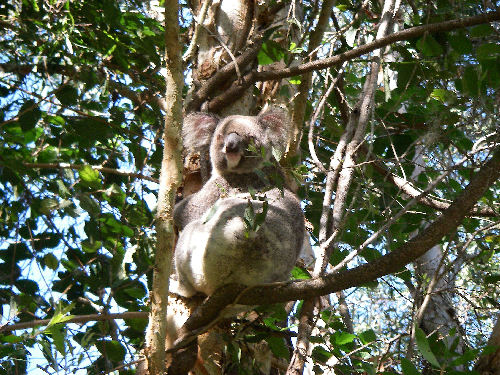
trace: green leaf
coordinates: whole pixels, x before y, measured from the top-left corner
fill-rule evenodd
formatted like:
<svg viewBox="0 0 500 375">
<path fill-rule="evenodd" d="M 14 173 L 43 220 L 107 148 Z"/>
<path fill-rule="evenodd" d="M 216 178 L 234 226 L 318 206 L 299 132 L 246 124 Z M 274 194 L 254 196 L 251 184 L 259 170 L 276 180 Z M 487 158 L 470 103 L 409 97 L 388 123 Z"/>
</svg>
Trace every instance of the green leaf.
<svg viewBox="0 0 500 375">
<path fill-rule="evenodd" d="M 19 279 L 15 281 L 15 285 L 19 288 L 20 291 L 28 295 L 35 295 L 39 290 L 38 285 L 35 281 L 27 279 Z"/>
<path fill-rule="evenodd" d="M 0 337 L 0 341 L 2 342 L 9 343 L 18 343 L 23 341 L 25 337 L 12 335 L 6 335 L 8 336 L 4 336 Z"/>
<path fill-rule="evenodd" d="M 275 160 L 279 162 L 283 156 L 283 152 L 281 150 L 274 147 L 272 147 L 272 154 L 275 159 Z"/>
<path fill-rule="evenodd" d="M 265 221 L 266 215 L 267 217 L 268 205 L 268 201 L 263 201 L 262 204 L 262 212 L 256 214 L 255 217 L 254 230 L 257 231 L 258 231 L 261 226 Z"/>
<path fill-rule="evenodd" d="M 217 211 L 220 204 L 219 205 L 219 201 L 216 201 L 211 207 L 205 216 L 203 222 L 203 224 L 205 224 L 214 216 Z"/>
<path fill-rule="evenodd" d="M 100 176 L 98 171 L 94 170 L 91 166 L 87 165 L 84 165 L 79 171 L 79 176 L 82 183 L 82 184 L 91 188 L 97 188 L 101 187 L 102 183 Z"/>
<path fill-rule="evenodd" d="M 356 335 L 346 332 L 336 332 L 334 336 L 335 336 L 335 344 L 339 346 L 340 346 L 353 342 L 356 337 Z"/>
<path fill-rule="evenodd" d="M 65 355 L 65 330 L 63 326 L 59 324 L 58 324 L 48 327 L 45 331 L 51 335 L 54 342 L 54 344 L 57 350 L 58 351 L 63 355 Z"/>
<path fill-rule="evenodd" d="M 405 358 L 402 358 L 401 361 L 401 367 L 404 375 L 417 375 L 421 374 L 419 372 L 413 364 L 412 362 Z"/>
<path fill-rule="evenodd" d="M 54 325 L 58 324 L 63 323 L 73 318 L 73 315 L 65 315 L 67 312 L 65 308 L 63 311 L 57 312 L 54 315 L 51 319 L 47 326 L 47 328 L 49 328 Z M 73 308 L 74 304 L 71 304 L 70 307 Z"/>
<path fill-rule="evenodd" d="M 311 278 L 310 274 L 306 271 L 299 267 L 294 267 L 291 272 L 292 278 L 295 279 L 302 280 L 309 279 Z"/>
<path fill-rule="evenodd" d="M 40 163 L 51 163 L 57 160 L 58 156 L 58 151 L 56 147 L 50 146 L 41 151 L 38 155 L 37 160 Z"/>
<path fill-rule="evenodd" d="M 271 40 L 266 40 L 268 41 L 264 42 L 259 52 L 257 57 L 259 65 L 267 65 L 276 62 L 284 60 L 285 56 L 285 52 L 283 48 L 277 43 Z"/>
<path fill-rule="evenodd" d="M 102 246 L 102 242 L 100 241 L 92 241 L 88 239 L 84 240 L 81 244 L 82 246 L 82 250 L 86 253 L 96 253 Z"/>
<path fill-rule="evenodd" d="M 124 291 L 129 295 L 137 299 L 141 299 L 145 297 L 146 295 L 144 288 L 125 288 Z"/>
<path fill-rule="evenodd" d="M 371 329 L 368 330 L 363 332 L 358 335 L 363 345 L 376 341 L 376 336 L 375 332 Z"/>
<path fill-rule="evenodd" d="M 113 183 L 105 192 L 105 196 L 107 197 L 111 204 L 112 204 L 117 207 L 121 207 L 125 204 L 126 196 L 125 192 L 116 184 Z"/>
<path fill-rule="evenodd" d="M 40 213 L 47 215 L 58 208 L 59 206 L 58 202 L 56 199 L 48 198 L 43 200 L 42 200 L 40 204 Z"/>
<path fill-rule="evenodd" d="M 88 212 L 90 216 L 96 216 L 100 214 L 101 210 L 99 205 L 97 201 L 96 201 L 91 197 L 86 194 L 83 194 L 79 196 L 80 206 L 82 209 Z"/>
<path fill-rule="evenodd" d="M 477 56 L 479 59 L 483 59 L 500 55 L 500 44 L 492 43 L 485 43 L 480 45 L 477 49 Z"/>
<path fill-rule="evenodd" d="M 474 66 L 469 66 L 464 70 L 464 74 L 462 79 L 464 90 L 465 92 L 471 96 L 477 96 L 479 91 L 478 79 L 478 75 L 476 70 Z"/>
<path fill-rule="evenodd" d="M 449 34 L 448 37 L 448 41 L 454 50 L 460 54 L 463 55 L 472 53 L 473 49 L 473 47 L 472 43 L 468 37 L 462 33 L 457 33 L 459 34 Z"/>
<path fill-rule="evenodd" d="M 435 356 L 432 352 L 428 341 L 426 335 L 422 329 L 418 328 L 416 328 L 416 336 L 415 334 L 417 346 L 420 352 L 425 359 L 434 366 L 438 368 L 440 368 L 440 364 Z"/>
<path fill-rule="evenodd" d="M 487 284 L 499 284 L 500 282 L 500 274 L 492 274 L 494 275 L 489 275 L 484 278 L 484 282 Z"/>
<path fill-rule="evenodd" d="M 447 90 L 443 89 L 434 89 L 430 96 L 432 98 L 438 100 L 443 103 L 446 103 L 451 101 L 455 98 L 454 97 L 453 93 Z"/>
<path fill-rule="evenodd" d="M 57 258 L 51 253 L 47 253 L 43 258 L 43 262 L 47 268 L 48 267 L 50 269 L 55 271 L 58 267 L 59 263 Z"/>
<path fill-rule="evenodd" d="M 78 99 L 78 92 L 76 88 L 70 85 L 64 85 L 58 90 L 57 90 L 55 94 L 57 98 L 63 106 L 70 106 L 76 104 L 76 103 Z"/>
<path fill-rule="evenodd" d="M 66 198 L 70 197 L 71 195 L 70 191 L 67 188 L 64 182 L 60 179 L 59 178 L 56 182 L 58 189 L 58 191 L 61 197 Z"/>
<path fill-rule="evenodd" d="M 255 228 L 255 216 L 256 218 L 255 212 L 253 208 L 253 206 L 250 200 L 249 200 L 245 209 L 244 214 L 244 220 L 248 230 L 252 232 Z"/>
<path fill-rule="evenodd" d="M 470 33 L 471 37 L 483 37 L 491 35 L 495 31 L 493 27 L 489 24 L 482 24 L 471 28 Z"/>
<path fill-rule="evenodd" d="M 279 337 L 267 337 L 266 340 L 272 352 L 275 356 L 289 360 L 289 351 L 284 339 Z"/>
<path fill-rule="evenodd" d="M 332 355 L 333 354 L 320 346 L 314 346 L 313 350 L 311 355 L 314 360 L 314 361 L 318 361 L 321 363 L 326 363 L 328 360 Z"/>
<path fill-rule="evenodd" d="M 126 351 L 124 347 L 120 342 L 112 340 L 102 340 L 98 342 L 97 341 L 96 346 L 100 353 L 107 358 L 115 362 L 121 361 L 125 358 Z"/>
<path fill-rule="evenodd" d="M 34 128 L 41 117 L 42 113 L 39 108 L 38 104 L 32 100 L 27 100 L 21 107 L 18 114 L 18 120 L 20 125 L 23 132 L 26 132 Z"/>
<path fill-rule="evenodd" d="M 428 34 L 421 38 L 417 41 L 417 47 L 424 55 L 425 56 L 438 56 L 443 54 L 443 50 L 441 46 L 431 35 Z"/>
</svg>

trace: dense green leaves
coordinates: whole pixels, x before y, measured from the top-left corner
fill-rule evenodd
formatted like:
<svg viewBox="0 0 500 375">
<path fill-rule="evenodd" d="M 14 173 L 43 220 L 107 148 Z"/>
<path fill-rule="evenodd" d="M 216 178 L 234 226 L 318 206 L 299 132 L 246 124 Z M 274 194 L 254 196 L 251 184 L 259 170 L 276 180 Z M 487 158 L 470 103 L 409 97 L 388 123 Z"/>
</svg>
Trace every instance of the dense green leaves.
<svg viewBox="0 0 500 375">
<path fill-rule="evenodd" d="M 0 334 L 0 373 L 24 373 L 40 364 L 48 373 L 86 369 L 90 373 L 101 373 L 135 360 L 143 344 L 146 319 L 89 322 L 82 326 L 67 323 L 68 316 L 147 310 L 155 235 L 153 228 L 157 186 L 150 177 L 158 178 L 162 156 L 163 111 L 155 100 L 166 90 L 161 70 L 164 46 L 163 26 L 153 16 L 146 2 L 112 0 L 58 1 L 7 1 L 0 8 L 0 300 L 4 324 L 52 318 L 49 326 Z M 385 50 L 373 101 L 374 110 L 355 159 L 353 178 L 335 236 L 330 264 L 344 269 L 375 260 L 407 243 L 417 232 L 441 214 L 432 204 L 414 200 L 389 178 L 394 175 L 420 192 L 446 171 L 450 173 L 428 195 L 446 205 L 457 197 L 498 141 L 498 91 L 500 87 L 500 52 L 497 23 L 490 23 L 443 33 L 430 32 L 418 38 L 397 42 Z M 410 264 L 397 273 L 345 292 L 354 327 L 340 312 L 340 295 L 330 296 L 327 305 L 318 305 L 312 342 L 313 370 L 320 374 L 328 366 L 341 373 L 420 374 L 429 366 L 451 374 L 459 366 L 471 367 L 485 341 L 490 312 L 498 307 L 499 234 L 495 215 L 466 217 L 457 230 L 441 240 L 447 250 L 442 269 L 454 277 L 460 289 L 450 295 L 470 347 L 459 345 L 458 335 L 447 332 L 429 336 L 417 328 L 414 356 L 410 356 L 409 328 L 431 277 L 422 278 L 417 267 Z M 323 112 L 312 126 L 313 146 L 326 172 L 312 161 L 306 132 L 302 137 L 300 167 L 286 170 L 300 181 L 299 193 L 310 227 L 313 247 L 318 245 L 322 224 L 330 237 L 334 222 L 322 220 L 325 185 L 331 157 L 339 144 L 365 84 L 372 56 L 364 55 L 346 63 Z M 227 333 L 225 355 L 241 366 L 225 370 L 247 372 L 243 365 L 249 344 L 265 341 L 276 358 L 289 360 L 302 302 L 293 307 L 261 307 L 252 324 L 240 317 Z M 271 69 L 282 64 L 293 66 L 310 60 L 306 53 L 322 2 L 291 2 L 301 9 L 283 13 L 285 29 L 272 25 L 252 28 L 264 32 L 264 42 L 251 69 Z M 338 55 L 373 40 L 381 10 L 379 2 L 336 1 L 325 36 L 317 51 L 319 58 Z M 398 13 L 398 29 L 472 16 L 485 9 L 475 1 L 403 2 Z M 251 87 L 257 103 L 287 103 L 292 111 L 301 75 L 278 82 L 267 82 Z M 306 126 L 320 103 L 323 94 L 337 75 L 339 66 L 315 72 L 306 105 Z M 244 219 L 249 233 L 260 230 L 266 215 L 267 201 L 260 208 L 248 207 Z M 194 74 L 201 62 L 194 57 L 185 71 L 190 97 L 203 81 Z M 193 33 L 185 27 L 194 19 L 185 2 L 181 2 L 183 42 L 187 46 Z M 480 206 L 498 212 L 498 184 L 481 199 Z M 293 270 L 293 279 L 310 279 L 313 265 L 307 259 Z M 265 3 L 255 12 L 256 22 L 273 15 Z M 289 159 L 273 148 L 274 159 Z M 229 78 L 219 90 L 226 91 L 232 83 Z M 217 70 L 233 59 L 220 60 Z M 351 262 L 348 257 L 359 250 Z"/>
</svg>

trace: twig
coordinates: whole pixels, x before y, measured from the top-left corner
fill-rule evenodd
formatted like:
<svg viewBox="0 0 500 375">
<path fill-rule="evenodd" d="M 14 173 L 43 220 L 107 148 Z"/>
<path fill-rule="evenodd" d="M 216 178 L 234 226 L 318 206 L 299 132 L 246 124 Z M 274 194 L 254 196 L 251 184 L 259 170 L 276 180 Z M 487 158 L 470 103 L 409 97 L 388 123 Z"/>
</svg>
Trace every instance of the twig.
<svg viewBox="0 0 500 375">
<path fill-rule="evenodd" d="M 339 65 L 346 61 L 349 61 L 378 49 L 399 41 L 403 41 L 421 36 L 427 33 L 445 32 L 500 20 L 500 12 L 493 11 L 481 15 L 453 20 L 417 26 L 397 32 L 359 47 L 329 58 L 322 59 L 287 68 L 276 70 L 271 69 L 258 72 L 252 71 L 243 76 L 240 82 L 235 83 L 227 90 L 211 100 L 208 104 L 208 111 L 217 112 L 217 111 L 240 97 L 243 92 L 254 83 L 258 81 L 278 80 L 284 78 L 300 75 L 311 71 L 323 69 Z"/>
<path fill-rule="evenodd" d="M 23 166 L 28 168 L 45 169 L 74 169 L 79 170 L 89 165 L 58 162 L 60 163 L 22 163 Z M 94 170 L 104 173 L 106 173 L 147 180 L 152 182 L 159 183 L 159 180 L 149 176 L 144 175 L 139 173 L 129 172 L 111 168 L 99 166 L 89 166 Z"/>
<path fill-rule="evenodd" d="M 69 319 L 64 322 L 65 324 L 70 323 L 80 323 L 84 324 L 93 321 L 100 321 L 120 319 L 147 319 L 148 315 L 148 312 L 122 312 L 124 313 L 102 314 L 92 314 L 75 316 Z M 18 323 L 0 326 L 0 333 L 26 329 L 31 328 L 38 326 L 43 326 L 48 324 L 52 319 L 42 319 L 40 320 L 35 320 L 27 322 Z"/>
<path fill-rule="evenodd" d="M 348 264 L 352 259 L 363 251 L 370 244 L 374 241 L 389 227 L 401 217 L 414 205 L 423 197 L 430 193 L 430 192 L 434 187 L 451 173 L 455 168 L 451 168 L 439 176 L 433 181 L 417 196 L 412 199 L 399 211 L 389 220 L 383 224 L 381 228 L 374 233 L 357 249 L 353 251 L 330 271 L 332 272 L 336 272 Z M 463 163 L 467 159 L 464 158 L 456 164 L 455 167 Z"/>
<path fill-rule="evenodd" d="M 204 0 L 198 18 L 193 17 L 195 24 L 195 28 L 194 33 L 189 46 L 182 58 L 183 62 L 185 63 L 191 58 L 194 53 L 199 38 L 200 30 L 200 26 L 204 23 L 208 10 L 209 6 L 212 1 L 210 0 Z"/>
<path fill-rule="evenodd" d="M 327 99 L 333 90 L 336 86 L 340 78 L 343 73 L 343 68 L 341 68 L 338 73 L 336 77 L 330 85 L 327 90 L 322 97 L 310 121 L 309 122 L 308 143 L 310 154 L 312 159 L 315 164 L 323 173 L 327 173 L 326 169 L 318 158 L 315 149 L 313 141 L 314 133 L 314 125 L 316 122 L 323 109 Z"/>
</svg>

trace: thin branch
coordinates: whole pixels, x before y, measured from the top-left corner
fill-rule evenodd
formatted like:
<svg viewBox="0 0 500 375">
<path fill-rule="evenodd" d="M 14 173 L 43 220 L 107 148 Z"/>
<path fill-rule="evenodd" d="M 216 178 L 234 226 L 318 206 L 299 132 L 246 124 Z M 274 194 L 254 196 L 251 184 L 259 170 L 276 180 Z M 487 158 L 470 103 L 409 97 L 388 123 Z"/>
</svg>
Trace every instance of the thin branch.
<svg viewBox="0 0 500 375">
<path fill-rule="evenodd" d="M 288 367 L 286 375 L 299 375 L 303 373 L 309 350 L 310 342 L 310 337 L 315 324 L 314 315 L 314 309 L 317 303 L 317 299 L 313 298 L 304 301 L 300 313 L 297 340 L 293 355 Z M 303 131 L 303 126 L 307 102 L 312 84 L 312 71 L 303 75 L 298 94 L 294 100 L 294 109 L 292 113 L 293 137 L 290 144 L 289 151 L 289 156 L 294 155 L 302 137 Z M 324 33 L 329 23 L 330 15 L 335 2 L 334 0 L 324 0 L 321 9 L 315 29 L 311 32 L 308 49 L 308 55 L 310 59 L 315 59 L 317 53 L 317 49 L 320 45 L 323 39 Z M 311 146 L 313 161 L 317 157 L 313 146 Z M 309 143 L 312 144 L 312 130 L 309 131 Z M 331 85 L 328 91 L 325 95 L 327 97 L 335 85 Z M 312 129 L 316 119 L 311 120 L 310 130 Z M 322 107 L 326 99 L 324 96 Z M 316 112 L 316 118 L 320 113 Z"/>
<path fill-rule="evenodd" d="M 212 100 L 208 103 L 208 111 L 215 112 L 237 99 L 250 86 L 258 81 L 276 80 L 303 74 L 311 71 L 318 70 L 341 65 L 344 61 L 349 61 L 378 49 L 396 42 L 420 37 L 426 33 L 430 33 L 445 32 L 472 26 L 500 20 L 500 11 L 493 11 L 481 15 L 419 26 L 414 27 L 394 33 L 384 38 L 378 39 L 359 47 L 332 57 L 318 60 L 291 67 L 278 70 L 252 71 L 243 76 L 240 82 L 236 82 L 227 90 Z"/>
<path fill-rule="evenodd" d="M 58 163 L 22 163 L 23 166 L 28 168 L 43 169 L 74 169 L 79 170 L 89 165 L 66 163 L 60 162 Z M 122 171 L 122 170 L 99 166 L 89 166 L 94 170 L 104 173 L 114 174 L 117 175 L 134 178 L 151 181 L 152 182 L 159 183 L 158 179 L 138 173 Z"/>
<path fill-rule="evenodd" d="M 201 27 L 205 20 L 211 0 L 204 0 L 198 18 L 193 18 L 195 25 L 195 29 L 189 46 L 182 58 L 184 63 L 188 61 L 193 55 L 198 42 Z"/>
<path fill-rule="evenodd" d="M 327 99 L 330 95 L 337 84 L 343 73 L 343 68 L 338 71 L 336 78 L 332 82 L 320 100 L 309 123 L 308 142 L 309 151 L 312 159 L 314 163 L 322 173 L 327 173 L 327 171 L 317 156 L 314 145 L 313 141 L 314 135 L 314 125 L 322 112 Z"/>
<path fill-rule="evenodd" d="M 293 128 L 293 136 L 290 143 L 287 157 L 295 155 L 300 144 L 300 141 L 302 137 L 302 132 L 306 109 L 307 100 L 311 91 L 312 81 L 312 71 L 302 75 L 298 91 L 298 92 L 293 101 L 293 108 L 291 121 Z M 315 29 L 310 34 L 308 49 L 308 61 L 314 61 L 317 54 L 317 49 L 321 44 L 325 32 L 329 24 L 330 15 L 335 1 L 331 0 L 324 0 L 321 9 Z"/>
<path fill-rule="evenodd" d="M 500 177 L 500 149 L 498 149 L 489 161 L 484 164 L 472 177 L 468 185 L 442 215 L 418 234 L 395 250 L 371 262 L 340 272 L 306 280 L 298 280 L 247 287 L 233 284 L 226 285 L 204 301 L 194 313 L 190 316 L 185 325 L 187 332 L 207 324 L 220 314 L 224 307 L 230 304 L 238 297 L 238 303 L 249 305 L 284 302 L 292 300 L 307 299 L 339 291 L 364 284 L 386 275 L 396 272 L 409 263 L 415 260 L 441 241 L 442 238 L 457 228 L 471 208 Z"/>
<path fill-rule="evenodd" d="M 388 171 L 383 165 L 381 160 L 372 158 L 372 165 L 376 171 L 385 177 L 390 182 L 396 186 L 405 194 L 412 198 L 417 198 L 419 203 L 438 210 L 443 211 L 447 209 L 452 202 L 439 200 L 428 195 L 422 195 L 422 190 L 416 187 L 413 183 L 398 176 Z M 500 206 L 493 209 L 488 207 L 473 207 L 467 215 L 468 216 L 490 217 L 494 217 L 499 215 Z M 361 150 L 366 153 L 368 151 L 362 145 Z"/>
<path fill-rule="evenodd" d="M 246 66 L 257 57 L 257 55 L 261 48 L 263 41 L 263 36 L 259 35 L 255 39 L 252 46 L 236 58 L 236 59 L 217 71 L 212 77 L 205 81 L 199 89 L 194 93 L 190 101 L 186 105 L 186 112 L 190 112 L 199 110 L 201 106 L 219 87 L 223 83 L 235 77 L 236 66 Z"/>
<path fill-rule="evenodd" d="M 388 228 L 399 219 L 414 205 L 422 198 L 431 192 L 434 187 L 451 173 L 455 169 L 451 168 L 439 176 L 434 180 L 417 196 L 412 199 L 399 211 L 389 220 L 386 222 L 374 233 L 366 240 L 363 243 L 359 248 L 353 251 L 331 270 L 331 272 L 335 272 L 341 269 L 349 263 L 352 259 L 363 251 L 370 244 L 374 241 Z M 467 160 L 467 157 L 457 163 L 458 166 Z"/>
<path fill-rule="evenodd" d="M 64 321 L 64 324 L 73 323 L 78 323 L 83 324 L 94 321 L 100 321 L 122 319 L 147 319 L 148 315 L 148 312 L 122 312 L 124 313 L 102 314 L 95 314 L 81 315 L 75 316 L 68 320 Z M 51 319 L 42 319 L 40 320 L 35 320 L 27 322 L 18 323 L 7 325 L 0 326 L 0 333 L 9 332 L 31 328 L 38 326 L 43 326 L 48 325 Z"/>
<path fill-rule="evenodd" d="M 474 369 L 482 375 L 493 374 L 498 373 L 498 369 L 500 368 L 500 315 L 497 315 L 497 320 L 487 344 L 489 347 L 496 348 L 494 352 L 484 356 L 480 357 Z"/>
</svg>

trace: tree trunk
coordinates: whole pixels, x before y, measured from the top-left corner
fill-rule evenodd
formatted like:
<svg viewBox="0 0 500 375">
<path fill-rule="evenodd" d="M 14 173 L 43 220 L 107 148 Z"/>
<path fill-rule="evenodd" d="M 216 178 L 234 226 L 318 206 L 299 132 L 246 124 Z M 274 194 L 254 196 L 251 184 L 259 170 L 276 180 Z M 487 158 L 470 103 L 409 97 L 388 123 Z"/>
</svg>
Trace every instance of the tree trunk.
<svg viewBox="0 0 500 375">
<path fill-rule="evenodd" d="M 480 357 L 476 365 L 475 370 L 479 372 L 482 375 L 500 375 L 500 315 L 498 315 L 496 323 L 492 331 L 492 333 L 488 342 L 488 346 L 496 348 L 496 350 L 488 355 Z"/>
</svg>

